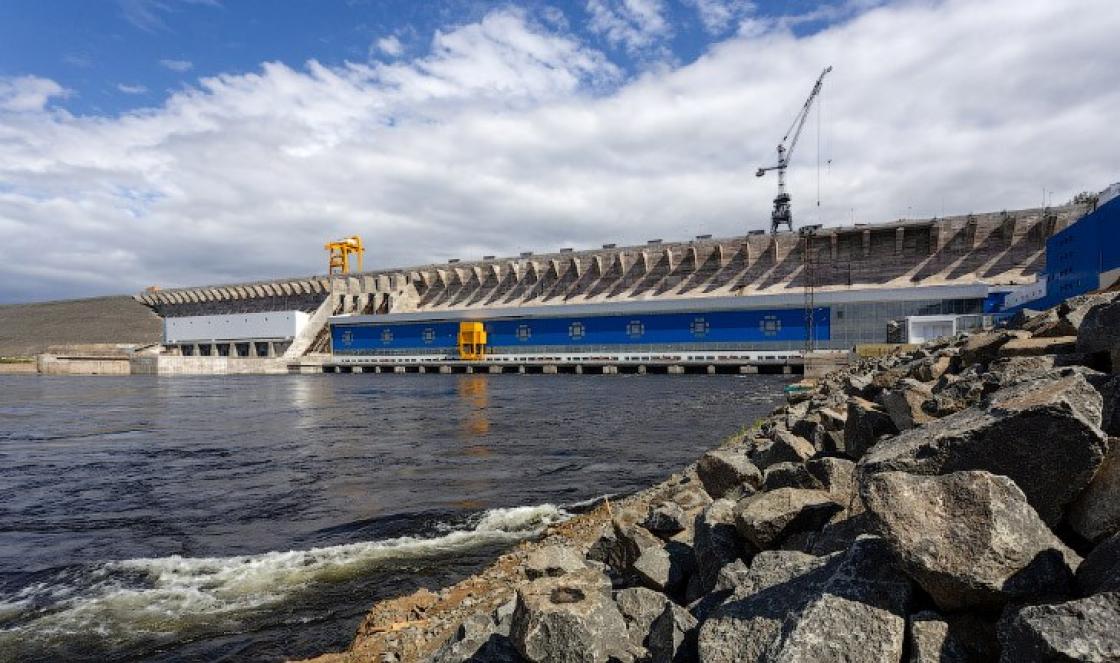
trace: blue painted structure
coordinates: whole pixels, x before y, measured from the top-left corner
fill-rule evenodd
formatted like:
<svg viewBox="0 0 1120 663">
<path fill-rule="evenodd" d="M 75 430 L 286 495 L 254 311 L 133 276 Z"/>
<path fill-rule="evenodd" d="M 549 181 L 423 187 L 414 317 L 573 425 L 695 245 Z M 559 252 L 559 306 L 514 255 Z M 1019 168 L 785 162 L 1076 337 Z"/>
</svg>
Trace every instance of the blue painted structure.
<svg viewBox="0 0 1120 663">
<path fill-rule="evenodd" d="M 528 348 L 538 351 L 542 348 L 574 349 L 608 346 L 657 346 L 718 344 L 724 348 L 738 343 L 801 342 L 806 336 L 804 311 L 800 309 L 767 309 L 674 313 L 633 313 L 618 315 L 481 318 L 488 335 L 488 351 L 492 354 L 515 353 Z M 459 321 L 426 321 L 422 322 L 331 324 L 332 350 L 335 355 L 363 355 L 404 353 L 451 352 L 455 350 Z M 816 340 L 823 343 L 831 338 L 829 307 L 817 307 L 814 314 Z"/>
<path fill-rule="evenodd" d="M 1054 234 L 1047 242 L 1045 275 L 1046 281 L 1046 293 L 1043 297 L 1000 312 L 1001 317 L 1009 316 L 1022 308 L 1040 310 L 1049 308 L 1071 297 L 1086 293 L 1108 285 L 1102 282 L 1102 275 L 1120 269 L 1120 198 L 1114 198 L 1066 228 Z"/>
</svg>

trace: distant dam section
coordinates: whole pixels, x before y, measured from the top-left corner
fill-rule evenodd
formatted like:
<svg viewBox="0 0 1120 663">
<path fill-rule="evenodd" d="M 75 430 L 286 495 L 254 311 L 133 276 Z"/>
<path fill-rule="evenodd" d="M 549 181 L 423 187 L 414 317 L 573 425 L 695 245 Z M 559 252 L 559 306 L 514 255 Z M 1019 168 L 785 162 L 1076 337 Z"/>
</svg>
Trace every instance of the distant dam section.
<svg viewBox="0 0 1120 663">
<path fill-rule="evenodd" d="M 1097 208 L 1091 196 L 1063 206 L 834 227 L 807 226 L 791 232 L 718 238 L 702 235 L 682 242 L 653 239 L 641 245 L 559 250 L 362 272 L 146 291 L 127 304 L 119 298 L 31 306 L 19 324 L 0 331 L 12 354 L 35 354 L 64 343 L 111 342 L 134 344 L 130 372 L 165 374 L 328 372 L 585 372 L 629 372 L 646 372 L 757 372 L 758 368 L 800 373 L 808 356 L 818 351 L 839 355 L 859 345 L 907 342 L 913 337 L 955 333 L 985 325 L 1006 299 L 1044 288 L 1048 241 Z M 63 338 L 39 331 L 44 327 L 68 329 Z"/>
</svg>

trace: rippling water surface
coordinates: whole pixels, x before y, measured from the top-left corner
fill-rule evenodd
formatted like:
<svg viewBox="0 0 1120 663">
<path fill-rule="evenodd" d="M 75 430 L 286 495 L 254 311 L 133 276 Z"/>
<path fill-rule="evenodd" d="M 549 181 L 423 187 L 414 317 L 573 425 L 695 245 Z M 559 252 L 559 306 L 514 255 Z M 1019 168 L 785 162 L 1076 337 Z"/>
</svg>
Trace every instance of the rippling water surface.
<svg viewBox="0 0 1120 663">
<path fill-rule="evenodd" d="M 199 378 L 51 378 L 0 375 L 0 661 L 48 659 L 99 660 L 276 660 L 345 647 L 363 613 L 378 598 L 451 583 L 589 499 L 644 487 L 694 460 L 702 450 L 773 408 L 784 382 L 780 376 L 652 376 L 370 375 Z"/>
</svg>

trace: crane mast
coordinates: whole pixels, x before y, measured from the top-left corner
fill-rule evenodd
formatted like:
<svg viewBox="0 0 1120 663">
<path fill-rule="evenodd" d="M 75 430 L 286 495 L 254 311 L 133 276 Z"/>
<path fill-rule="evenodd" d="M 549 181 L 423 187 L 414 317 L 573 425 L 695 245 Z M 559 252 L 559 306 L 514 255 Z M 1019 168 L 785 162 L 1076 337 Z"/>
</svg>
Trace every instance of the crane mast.
<svg viewBox="0 0 1120 663">
<path fill-rule="evenodd" d="M 755 176 L 762 177 L 767 171 L 776 170 L 778 177 L 778 194 L 774 200 L 774 207 L 771 218 L 771 233 L 777 233 L 779 226 L 785 225 L 788 230 L 792 231 L 792 215 L 790 201 L 790 195 L 786 192 L 785 175 L 786 169 L 792 157 L 802 131 L 810 112 L 813 103 L 820 91 L 825 77 L 833 68 L 829 66 L 822 71 L 803 106 L 777 147 L 778 160 L 776 165 L 768 167 L 759 167 Z"/>
</svg>

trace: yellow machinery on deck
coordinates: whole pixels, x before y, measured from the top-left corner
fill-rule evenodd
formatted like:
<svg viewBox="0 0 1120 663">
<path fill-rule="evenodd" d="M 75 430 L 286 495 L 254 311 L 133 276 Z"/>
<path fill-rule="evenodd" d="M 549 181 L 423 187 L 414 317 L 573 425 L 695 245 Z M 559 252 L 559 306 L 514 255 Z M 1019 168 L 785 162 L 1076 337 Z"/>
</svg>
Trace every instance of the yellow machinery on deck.
<svg viewBox="0 0 1120 663">
<path fill-rule="evenodd" d="M 360 236 L 354 235 L 340 240 L 329 242 L 324 246 L 330 253 L 328 274 L 347 274 L 351 272 L 350 265 L 350 255 L 357 256 L 357 271 L 362 271 L 362 260 L 364 252 L 364 246 Z"/>
<path fill-rule="evenodd" d="M 486 353 L 487 335 L 483 323 L 479 322 L 461 322 L 459 327 L 458 340 L 458 350 L 460 359 L 469 360 L 480 360 L 484 358 Z"/>
</svg>

